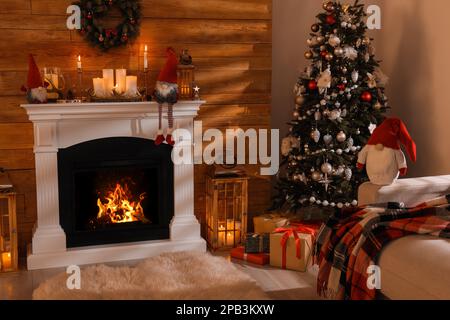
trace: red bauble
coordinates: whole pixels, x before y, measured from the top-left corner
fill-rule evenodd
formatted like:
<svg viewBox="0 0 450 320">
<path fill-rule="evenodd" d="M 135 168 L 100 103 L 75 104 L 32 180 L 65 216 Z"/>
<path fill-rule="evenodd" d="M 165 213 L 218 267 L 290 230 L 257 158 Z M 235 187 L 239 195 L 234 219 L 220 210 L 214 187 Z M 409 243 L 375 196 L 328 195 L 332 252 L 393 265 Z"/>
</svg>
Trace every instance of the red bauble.
<svg viewBox="0 0 450 320">
<path fill-rule="evenodd" d="M 317 89 L 317 82 L 314 80 L 310 80 L 308 84 L 308 86 L 309 90 L 313 91 Z"/>
<path fill-rule="evenodd" d="M 369 102 L 372 101 L 372 94 L 370 92 L 366 91 L 361 95 L 361 100 L 365 102 Z"/>
<path fill-rule="evenodd" d="M 325 58 L 327 56 L 328 52 L 324 50 L 325 51 L 321 51 L 320 54 L 322 58 Z"/>
<path fill-rule="evenodd" d="M 90 19 L 88 20 L 92 19 L 92 13 L 89 12 L 86 17 L 88 18 L 86 19 Z"/>
<path fill-rule="evenodd" d="M 129 39 L 128 38 L 127 34 L 123 34 L 121 39 L 122 39 L 123 42 L 125 42 Z"/>
<path fill-rule="evenodd" d="M 334 25 L 336 22 L 336 18 L 332 15 L 327 15 L 326 19 L 326 23 L 330 25 Z"/>
<path fill-rule="evenodd" d="M 337 87 L 340 91 L 344 91 L 346 87 L 345 84 L 338 84 Z"/>
</svg>

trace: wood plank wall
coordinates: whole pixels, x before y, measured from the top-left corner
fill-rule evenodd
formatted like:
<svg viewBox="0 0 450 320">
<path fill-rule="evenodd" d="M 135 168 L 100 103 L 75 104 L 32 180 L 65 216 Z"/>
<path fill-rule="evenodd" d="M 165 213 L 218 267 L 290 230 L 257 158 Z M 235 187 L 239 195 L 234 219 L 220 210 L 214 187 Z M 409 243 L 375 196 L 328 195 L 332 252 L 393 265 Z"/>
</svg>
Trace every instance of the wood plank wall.
<svg viewBox="0 0 450 320">
<path fill-rule="evenodd" d="M 36 219 L 36 197 L 32 125 L 19 105 L 25 101 L 20 88 L 25 82 L 27 73 L 27 55 L 33 52 L 39 67 L 61 66 L 69 85 L 75 77 L 76 56 L 81 53 L 87 85 L 91 77 L 100 75 L 103 67 L 113 68 L 124 67 L 137 74 L 142 63 L 143 45 L 148 44 L 152 83 L 164 61 L 164 49 L 169 45 L 179 50 L 189 48 L 197 67 L 196 80 L 201 89 L 202 98 L 209 102 L 201 110 L 198 119 L 203 120 L 205 130 L 212 127 L 222 129 L 229 127 L 256 128 L 269 128 L 270 118 L 271 56 L 271 0 L 142 0 L 144 18 L 142 22 L 141 35 L 133 45 L 103 53 L 90 47 L 77 33 L 66 29 L 66 9 L 72 0 L 1 0 L 0 10 L 0 166 L 9 169 L 11 178 L 18 191 L 18 216 L 20 253 L 24 257 L 26 245 L 31 241 L 32 228 Z M 255 176 L 251 179 L 249 201 L 251 215 L 262 211 L 269 205 L 270 185 L 268 178 L 257 177 L 259 166 L 248 166 L 249 173 Z M 204 222 L 205 203 L 204 194 L 206 165 L 197 165 L 195 169 L 195 213 Z"/>
</svg>

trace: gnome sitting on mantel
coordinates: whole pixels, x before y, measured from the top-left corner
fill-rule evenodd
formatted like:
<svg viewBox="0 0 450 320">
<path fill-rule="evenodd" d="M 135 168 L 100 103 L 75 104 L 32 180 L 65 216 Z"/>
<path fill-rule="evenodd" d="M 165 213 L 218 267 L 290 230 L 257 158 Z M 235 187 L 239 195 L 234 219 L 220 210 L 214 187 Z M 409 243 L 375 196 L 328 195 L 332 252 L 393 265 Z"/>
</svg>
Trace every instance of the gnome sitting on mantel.
<svg viewBox="0 0 450 320">
<path fill-rule="evenodd" d="M 173 105 L 177 102 L 178 98 L 177 72 L 178 60 L 174 49 L 169 47 L 166 51 L 167 55 L 167 60 L 157 79 L 156 85 L 154 93 L 155 99 L 158 104 L 159 118 L 159 128 L 157 136 L 155 140 L 155 145 L 159 145 L 165 141 L 170 145 L 174 145 L 174 141 L 172 137 L 173 123 Z M 164 138 L 162 127 L 162 109 L 164 104 L 168 104 L 168 129 L 166 138 Z"/>
<path fill-rule="evenodd" d="M 29 67 L 27 81 L 27 86 L 22 86 L 21 90 L 26 92 L 26 96 L 29 103 L 47 103 L 47 91 L 42 80 L 39 69 L 36 63 L 32 54 L 29 54 Z"/>
<path fill-rule="evenodd" d="M 405 156 L 400 147 L 400 143 L 404 146 L 411 160 L 414 162 L 416 161 L 416 145 L 409 134 L 405 125 L 399 118 L 388 118 L 378 127 L 374 131 L 366 146 L 361 151 L 358 156 L 358 169 L 362 169 L 366 165 L 368 175 L 371 182 L 376 185 L 389 185 L 396 181 L 400 175 L 406 175 L 407 167 Z"/>
</svg>

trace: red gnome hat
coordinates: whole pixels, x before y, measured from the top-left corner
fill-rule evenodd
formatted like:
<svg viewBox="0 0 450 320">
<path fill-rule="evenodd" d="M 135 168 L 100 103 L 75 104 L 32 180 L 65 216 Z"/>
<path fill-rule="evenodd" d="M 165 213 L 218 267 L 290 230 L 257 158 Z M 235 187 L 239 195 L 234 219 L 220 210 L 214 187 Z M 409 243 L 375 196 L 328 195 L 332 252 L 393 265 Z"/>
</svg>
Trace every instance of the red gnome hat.
<svg viewBox="0 0 450 320">
<path fill-rule="evenodd" d="M 43 84 L 39 69 L 36 63 L 32 54 L 30 54 L 29 57 L 29 66 L 27 82 L 27 89 L 33 89 L 44 86 L 43 85 Z"/>
<path fill-rule="evenodd" d="M 160 72 L 158 77 L 157 80 L 158 81 L 176 84 L 177 82 L 177 72 L 178 60 L 175 52 L 173 48 L 170 47 L 166 49 L 167 57 L 167 59 L 165 64 L 163 68 Z"/>
<path fill-rule="evenodd" d="M 416 144 L 412 139 L 404 123 L 400 119 L 396 118 L 388 118 L 383 121 L 383 123 L 375 129 L 371 137 L 368 142 L 368 145 L 374 145 L 381 144 L 386 147 L 398 150 L 400 149 L 400 142 L 405 148 L 410 158 L 414 163 L 416 160 Z"/>
</svg>

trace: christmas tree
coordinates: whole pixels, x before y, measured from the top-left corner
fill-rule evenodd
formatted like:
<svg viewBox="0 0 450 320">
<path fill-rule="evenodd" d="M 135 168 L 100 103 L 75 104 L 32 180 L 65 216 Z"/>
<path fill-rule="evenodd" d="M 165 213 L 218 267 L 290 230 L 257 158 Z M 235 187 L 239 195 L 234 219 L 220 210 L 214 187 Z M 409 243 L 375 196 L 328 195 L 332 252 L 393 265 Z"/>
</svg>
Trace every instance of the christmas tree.
<svg viewBox="0 0 450 320">
<path fill-rule="evenodd" d="M 367 142 L 375 125 L 380 124 L 388 107 L 387 98 L 383 92 L 387 79 L 379 68 L 379 61 L 375 60 L 372 40 L 366 36 L 367 28 L 365 21 L 366 15 L 363 5 L 356 1 L 353 6 L 336 2 L 327 2 L 323 4 L 324 11 L 317 16 L 317 22 L 312 25 L 311 37 L 306 41 L 310 49 L 304 55 L 311 62 L 299 79 L 294 89 L 295 101 L 294 119 L 290 123 L 290 134 L 282 142 L 283 165 L 277 186 L 279 192 L 275 200 L 275 208 L 287 206 L 292 212 L 304 207 L 318 207 L 339 208 L 357 205 L 357 190 L 360 184 L 367 181 L 366 171 L 358 171 L 356 166 L 358 153 Z"/>
</svg>

